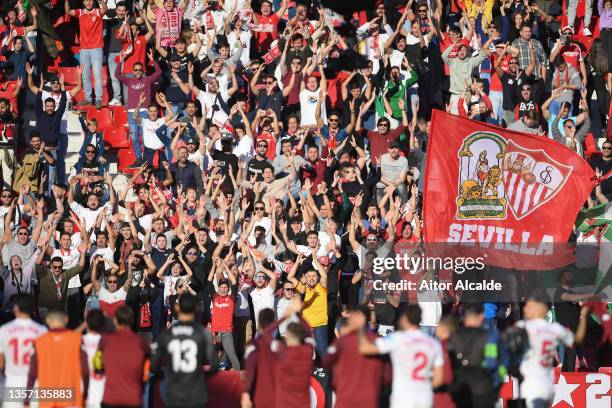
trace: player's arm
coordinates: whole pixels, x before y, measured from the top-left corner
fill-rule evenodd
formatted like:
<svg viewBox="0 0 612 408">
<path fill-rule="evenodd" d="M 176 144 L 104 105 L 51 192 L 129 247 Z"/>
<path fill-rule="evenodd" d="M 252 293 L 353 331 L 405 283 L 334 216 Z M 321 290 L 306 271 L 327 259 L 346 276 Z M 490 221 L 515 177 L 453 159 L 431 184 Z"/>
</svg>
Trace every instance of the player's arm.
<svg viewBox="0 0 612 408">
<path fill-rule="evenodd" d="M 371 341 L 367 336 L 365 331 L 362 327 L 358 332 L 359 341 L 358 346 L 360 353 L 367 355 L 376 355 L 381 354 L 379 349 L 376 344 Z"/>
<path fill-rule="evenodd" d="M 219 366 L 216 352 L 213 346 L 212 336 L 209 331 L 205 331 L 204 336 L 205 336 L 204 341 L 205 339 L 204 346 L 205 358 L 210 368 L 205 372 L 209 377 L 219 371 Z"/>
<path fill-rule="evenodd" d="M 443 366 L 434 366 L 433 369 L 432 388 L 437 388 L 444 384 L 444 373 Z"/>
</svg>

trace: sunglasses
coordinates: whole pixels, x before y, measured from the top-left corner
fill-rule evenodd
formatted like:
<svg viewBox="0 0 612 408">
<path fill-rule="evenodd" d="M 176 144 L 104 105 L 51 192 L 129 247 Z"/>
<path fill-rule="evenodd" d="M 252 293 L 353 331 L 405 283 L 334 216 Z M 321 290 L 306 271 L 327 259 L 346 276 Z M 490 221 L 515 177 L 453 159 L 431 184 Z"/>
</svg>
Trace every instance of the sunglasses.
<svg viewBox="0 0 612 408">
<path fill-rule="evenodd" d="M 428 11 L 428 9 L 419 9 L 418 12 L 421 13 L 427 13 Z"/>
<path fill-rule="evenodd" d="M 26 236 L 30 234 L 27 232 L 18 232 L 17 236 L 18 235 L 22 235 Z"/>
<path fill-rule="evenodd" d="M 90 154 L 88 153 L 95 154 L 95 150 L 86 150 L 85 153 Z"/>
<path fill-rule="evenodd" d="M 63 266 L 61 265 L 51 265 L 50 268 L 54 270 L 57 270 L 62 269 Z"/>
<path fill-rule="evenodd" d="M 257 211 L 262 211 L 266 208 L 262 207 L 255 207 L 254 209 Z"/>
<path fill-rule="evenodd" d="M 603 149 L 601 150 L 612 150 L 612 146 L 605 146 L 601 148 Z"/>
<path fill-rule="evenodd" d="M 5 198 L 11 198 L 13 197 L 9 194 L 4 194 L 0 197 Z"/>
<path fill-rule="evenodd" d="M 337 122 L 340 120 L 336 118 L 329 118 L 328 121 L 331 122 Z"/>
<path fill-rule="evenodd" d="M 270 85 L 274 83 L 274 81 L 266 81 L 263 83 Z"/>
<path fill-rule="evenodd" d="M 381 123 L 377 126 L 382 127 L 389 127 L 389 124 L 387 123 Z"/>
<path fill-rule="evenodd" d="M 143 70 L 144 69 L 133 68 L 133 72 L 142 72 Z"/>
<path fill-rule="evenodd" d="M 290 292 L 294 292 L 294 288 L 284 288 L 285 291 Z"/>
<path fill-rule="evenodd" d="M 119 282 L 116 280 L 108 280 L 107 283 L 110 284 L 116 284 Z"/>
<path fill-rule="evenodd" d="M 260 148 L 266 148 L 269 147 L 265 144 L 258 144 L 257 147 Z"/>
</svg>

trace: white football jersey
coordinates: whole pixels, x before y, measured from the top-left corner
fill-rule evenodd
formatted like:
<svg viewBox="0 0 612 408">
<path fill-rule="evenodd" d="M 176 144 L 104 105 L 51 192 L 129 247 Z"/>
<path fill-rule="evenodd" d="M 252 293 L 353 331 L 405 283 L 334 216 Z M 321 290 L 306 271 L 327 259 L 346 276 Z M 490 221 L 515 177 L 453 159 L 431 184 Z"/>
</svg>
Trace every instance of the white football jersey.
<svg viewBox="0 0 612 408">
<path fill-rule="evenodd" d="M 95 408 L 100 407 L 103 396 L 104 390 L 105 379 L 103 375 L 94 373 L 93 360 L 98 348 L 101 337 L 101 335 L 97 333 L 87 333 L 82 338 L 83 348 L 87 355 L 90 376 L 87 403 L 87 408 Z"/>
<path fill-rule="evenodd" d="M 434 397 L 432 387 L 433 368 L 443 366 L 443 357 L 441 345 L 437 340 L 418 330 L 397 331 L 385 337 L 376 339 L 376 346 L 382 354 L 390 354 L 393 368 L 393 385 L 391 399 L 391 408 L 408 407 L 432 407 Z"/>
<path fill-rule="evenodd" d="M 33 352 L 35 339 L 47 331 L 46 327 L 30 319 L 17 318 L 0 327 L 0 353 L 4 354 L 5 364 L 6 387 L 23 387 L 27 386 L 27 380 L 30 364 L 30 358 Z"/>
<path fill-rule="evenodd" d="M 533 319 L 516 322 L 518 327 L 525 328 L 528 334 L 529 342 L 529 348 L 526 353 L 520 366 L 520 370 L 525 379 L 521 385 L 521 397 L 530 400 L 541 398 L 547 400 L 551 399 L 554 395 L 554 371 L 552 366 L 554 357 L 558 346 L 562 343 L 570 347 L 574 341 L 573 333 L 568 329 L 556 322 L 550 323 L 543 319 Z"/>
</svg>

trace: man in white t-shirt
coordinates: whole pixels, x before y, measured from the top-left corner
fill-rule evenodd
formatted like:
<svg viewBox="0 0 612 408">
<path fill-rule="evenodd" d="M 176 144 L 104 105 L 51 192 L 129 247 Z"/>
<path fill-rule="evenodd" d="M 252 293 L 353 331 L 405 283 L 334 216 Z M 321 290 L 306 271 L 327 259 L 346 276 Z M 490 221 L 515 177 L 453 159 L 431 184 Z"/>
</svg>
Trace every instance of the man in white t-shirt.
<svg viewBox="0 0 612 408">
<path fill-rule="evenodd" d="M 85 226 L 87 231 L 91 231 L 95 225 L 99 214 L 103 211 L 107 211 L 109 216 L 116 201 L 116 198 L 110 175 L 106 174 L 104 182 L 108 185 L 110 192 L 110 198 L 108 203 L 100 208 L 100 199 L 95 193 L 90 193 L 87 197 L 85 207 L 74 200 L 74 191 L 78 180 L 75 176 L 71 181 L 68 196 L 68 203 L 72 211 L 81 219 L 85 220 Z M 106 222 L 104 218 L 103 221 L 102 228 L 105 228 Z"/>
<path fill-rule="evenodd" d="M 3 370 L 6 378 L 4 387 L 26 387 L 30 365 L 30 360 L 36 338 L 48 331 L 44 326 L 37 323 L 31 319 L 35 306 L 35 301 L 31 296 L 24 294 L 19 294 L 14 296 L 13 305 L 13 311 L 15 315 L 15 319 L 8 323 L 0 327 L 0 370 Z M 19 402 L 5 402 L 2 407 L 20 406 L 24 406 Z M 0 395 L 0 400 L 2 400 L 2 395 Z"/>
<path fill-rule="evenodd" d="M 268 308 L 274 310 L 274 295 L 277 279 L 276 275 L 271 271 L 263 267 L 257 262 L 256 264 L 258 269 L 255 274 L 253 279 L 255 287 L 253 289 L 250 293 L 253 306 L 255 319 L 255 326 L 258 327 L 259 314 L 261 310 Z M 266 278 L 270 278 L 268 283 L 266 286 Z"/>
<path fill-rule="evenodd" d="M 419 306 L 414 304 L 409 304 L 399 319 L 399 326 L 401 330 L 393 333 L 383 338 L 378 338 L 374 344 L 368 338 L 363 330 L 360 331 L 359 344 L 359 351 L 366 355 L 390 354 L 393 370 L 393 382 L 390 408 L 419 408 L 432 407 L 434 398 L 433 389 L 441 385 L 443 381 L 443 357 L 441 345 L 437 340 L 419 330 L 421 319 L 421 310 Z"/>
<path fill-rule="evenodd" d="M 550 323 L 545 319 L 549 310 L 546 300 L 536 296 L 532 296 L 527 301 L 523 309 L 525 320 L 518 321 L 516 326 L 527 331 L 529 342 L 529 347 L 524 356 L 520 366 L 520 371 L 524 378 L 521 384 L 520 391 L 521 397 L 525 399 L 528 408 L 550 407 L 555 391 L 554 382 L 553 359 L 560 344 L 570 347 L 574 344 L 574 334 L 569 330 L 556 322 Z"/>
<path fill-rule="evenodd" d="M 323 66 L 320 60 L 318 64 L 320 76 L 320 81 L 314 76 L 309 76 L 306 81 L 302 81 L 299 96 L 300 103 L 301 121 L 300 126 L 305 127 L 317 127 L 317 120 L 316 116 L 317 104 L 321 102 L 321 113 L 320 117 L 323 122 L 327 124 L 327 119 L 325 99 L 327 88 L 327 81 L 325 75 Z"/>
<path fill-rule="evenodd" d="M 408 200 L 408 191 L 405 183 L 408 170 L 408 163 L 407 159 L 399 154 L 400 143 L 397 140 L 390 143 L 388 149 L 388 153 L 382 155 L 380 160 L 381 174 L 380 180 L 377 184 L 377 201 L 381 200 L 385 193 L 385 189 L 391 185 L 395 186 L 403 204 Z"/>
<path fill-rule="evenodd" d="M 83 348 L 87 355 L 90 376 L 89 377 L 89 384 L 86 408 L 100 408 L 104 392 L 105 379 L 104 374 L 95 372 L 93 365 L 93 360 L 99 349 L 99 344 L 101 337 L 101 333 L 104 329 L 106 323 L 106 319 L 102 311 L 95 309 L 87 312 L 86 323 L 87 333 L 82 336 Z"/>
<path fill-rule="evenodd" d="M 134 112 L 133 119 L 141 128 L 142 139 L 144 152 L 143 153 L 144 160 L 152 164 L 154 154 L 158 150 L 165 148 L 165 143 L 161 140 L 157 134 L 157 130 L 172 119 L 173 115 L 172 105 L 166 101 L 165 97 L 158 95 L 158 99 L 165 104 L 167 114 L 164 118 L 159 116 L 159 109 L 157 105 L 153 104 L 148 107 L 148 118 L 141 118 L 140 113 L 140 108 L 147 98 L 144 92 L 143 92 L 140 97 L 137 107 Z"/>
</svg>

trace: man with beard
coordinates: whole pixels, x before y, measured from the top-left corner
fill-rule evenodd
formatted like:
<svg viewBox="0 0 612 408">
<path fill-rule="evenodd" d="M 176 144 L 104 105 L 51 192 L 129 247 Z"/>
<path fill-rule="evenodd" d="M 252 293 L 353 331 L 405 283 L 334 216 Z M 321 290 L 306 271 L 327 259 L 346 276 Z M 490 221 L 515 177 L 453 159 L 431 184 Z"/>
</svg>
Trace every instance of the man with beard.
<svg viewBox="0 0 612 408">
<path fill-rule="evenodd" d="M 373 164 L 378 165 L 380 158 L 388 149 L 391 143 L 399 139 L 400 135 L 406 130 L 408 123 L 407 113 L 402 109 L 402 125 L 391 131 L 390 128 L 390 120 L 385 117 L 378 118 L 376 131 L 366 131 L 366 136 L 369 141 L 370 151 L 370 155 Z M 365 112 L 360 112 L 356 122 L 355 132 L 362 132 L 362 117 Z"/>
<path fill-rule="evenodd" d="M 274 172 L 274 167 L 269 161 L 266 156 L 268 147 L 268 143 L 263 140 L 259 140 L 256 145 L 256 156 L 248 162 L 247 167 L 247 181 L 251 180 L 253 176 L 257 177 L 255 181 L 263 181 L 263 173 L 266 168 L 270 169 Z"/>
<path fill-rule="evenodd" d="M 47 310 L 54 308 L 59 308 L 66 311 L 68 298 L 67 294 L 69 280 L 80 273 L 83 269 L 85 265 L 85 258 L 86 250 L 80 251 L 79 261 L 77 265 L 67 270 L 63 270 L 63 261 L 61 257 L 53 257 L 47 267 L 43 263 L 44 255 L 48 247 L 48 243 L 42 247 L 42 250 L 36 262 L 36 269 L 39 285 L 39 292 L 38 303 L 41 316 L 44 316 Z"/>
<path fill-rule="evenodd" d="M 106 278 L 106 287 L 103 287 L 98 278 L 98 267 L 104 263 L 103 257 L 96 256 L 92 259 L 91 278 L 94 293 L 99 296 L 100 304 L 100 309 L 108 316 L 112 317 L 117 309 L 125 304 L 127 293 L 131 285 L 134 276 L 131 266 L 131 262 L 128 270 L 128 274 L 127 278 L 122 286 L 119 286 L 119 277 L 116 275 L 111 275 Z"/>
<path fill-rule="evenodd" d="M 74 200 L 74 191 L 79 178 L 73 177 L 70 182 L 71 187 L 68 193 L 68 203 L 71 209 L 79 218 L 84 219 L 86 228 L 87 230 L 91 230 L 94 226 L 100 212 L 106 210 L 106 206 L 100 207 L 100 200 L 99 196 L 93 193 L 86 194 L 86 206 L 84 206 Z M 109 201 L 111 208 L 115 205 L 116 199 L 111 177 L 107 174 L 104 178 L 104 182 L 107 184 L 110 191 L 110 199 Z"/>
<path fill-rule="evenodd" d="M 189 161 L 188 157 L 189 155 L 187 148 L 183 146 L 178 149 L 178 160 L 171 165 L 174 181 L 174 190 L 175 192 L 180 185 L 184 191 L 190 187 L 196 188 L 197 194 L 199 196 L 203 193 L 204 189 L 202 174 L 199 167 L 195 165 L 195 163 Z"/>
<path fill-rule="evenodd" d="M 592 168 L 597 169 L 604 175 L 611 171 L 612 171 L 612 141 L 605 141 L 602 146 L 601 151 L 601 155 L 591 155 L 589 162 Z M 602 194 L 608 199 L 612 201 L 612 178 L 608 178 L 601 183 Z"/>
<path fill-rule="evenodd" d="M 317 194 L 318 185 L 324 180 L 325 170 L 327 165 L 326 161 L 320 159 L 320 155 L 319 148 L 314 145 L 308 145 L 306 152 L 306 165 L 300 167 L 299 172 L 299 178 L 302 184 L 303 185 L 307 179 L 311 181 L 311 194 Z M 299 155 L 301 152 L 298 152 Z"/>
</svg>

